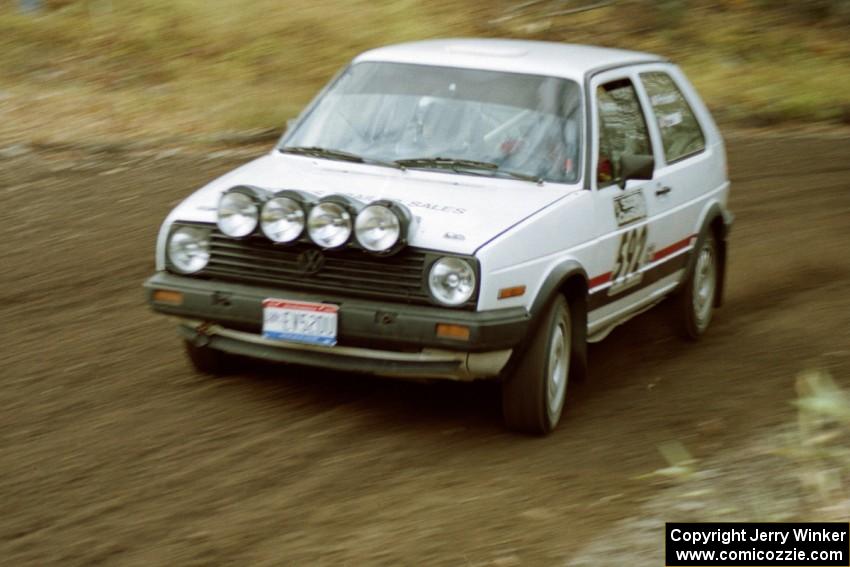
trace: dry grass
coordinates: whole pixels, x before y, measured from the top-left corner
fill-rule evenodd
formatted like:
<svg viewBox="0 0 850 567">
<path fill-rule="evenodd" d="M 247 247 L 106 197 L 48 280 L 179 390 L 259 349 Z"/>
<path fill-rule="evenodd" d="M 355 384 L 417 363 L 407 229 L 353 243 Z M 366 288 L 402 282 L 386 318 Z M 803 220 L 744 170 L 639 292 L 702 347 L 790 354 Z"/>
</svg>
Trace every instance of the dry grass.
<svg viewBox="0 0 850 567">
<path fill-rule="evenodd" d="M 389 43 L 431 37 L 463 35 L 525 37 L 629 47 L 664 53 L 681 63 L 723 121 L 754 125 L 817 121 L 835 123 L 850 121 L 850 44 L 845 40 L 847 27 L 789 21 L 759 8 L 757 2 L 729 0 L 712 8 L 695 1 L 690 7 L 646 10 L 639 0 L 623 0 L 610 7 L 570 15 L 547 15 L 547 2 L 538 2 L 531 11 L 517 11 L 510 2 L 467 2 L 462 9 L 448 0 L 375 2 L 360 0 L 323 2 L 258 0 L 236 3 L 224 0 L 53 0 L 58 8 L 35 17 L 18 14 L 10 0 L 0 5 L 0 138 L 47 142 L 97 138 L 207 139 L 223 132 L 281 128 L 341 65 L 362 50 Z"/>
<path fill-rule="evenodd" d="M 798 399 L 795 404 L 798 409 L 798 426 L 790 442 L 786 447 L 787 454 L 793 458 L 799 468 L 799 477 L 806 494 L 813 503 L 825 506 L 840 504 L 846 508 L 850 502 L 850 449 L 847 444 L 850 439 L 850 395 L 836 383 L 828 373 L 821 371 L 808 371 L 800 375 L 797 380 Z"/>
<path fill-rule="evenodd" d="M 795 383 L 798 396 L 793 403 L 797 410 L 796 423 L 790 423 L 766 436 L 760 436 L 735 459 L 715 460 L 713 470 L 698 462 L 680 441 L 670 441 L 657 448 L 668 465 L 640 478 L 659 479 L 679 485 L 681 496 L 698 492 L 718 492 L 703 481 L 723 477 L 725 483 L 746 487 L 733 506 L 731 502 L 715 502 L 714 508 L 739 514 L 743 509 L 754 513 L 753 518 L 762 521 L 784 521 L 791 517 L 810 519 L 832 519 L 846 517 L 850 506 L 850 392 L 840 386 L 827 371 L 811 369 L 799 374 Z M 753 477 L 763 479 L 763 482 L 750 482 Z M 744 472 L 748 478 L 738 477 Z"/>
</svg>

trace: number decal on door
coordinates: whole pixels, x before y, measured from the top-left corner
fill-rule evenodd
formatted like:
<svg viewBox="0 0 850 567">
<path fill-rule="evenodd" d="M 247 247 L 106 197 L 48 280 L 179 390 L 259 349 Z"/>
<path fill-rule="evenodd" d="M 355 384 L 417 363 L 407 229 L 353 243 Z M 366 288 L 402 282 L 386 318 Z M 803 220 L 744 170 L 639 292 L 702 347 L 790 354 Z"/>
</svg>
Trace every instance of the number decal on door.
<svg viewBox="0 0 850 567">
<path fill-rule="evenodd" d="M 647 242 L 647 225 L 624 232 L 621 236 L 614 268 L 612 274 L 612 284 L 608 291 L 608 295 L 614 295 L 639 284 L 644 274 L 640 270 L 645 262 Z"/>
</svg>

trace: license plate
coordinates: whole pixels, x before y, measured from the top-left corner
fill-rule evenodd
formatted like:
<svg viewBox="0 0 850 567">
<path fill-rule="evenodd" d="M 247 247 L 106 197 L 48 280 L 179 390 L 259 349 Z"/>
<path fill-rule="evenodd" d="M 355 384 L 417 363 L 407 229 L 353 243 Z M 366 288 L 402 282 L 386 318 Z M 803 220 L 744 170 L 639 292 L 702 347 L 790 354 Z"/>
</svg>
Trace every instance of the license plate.
<svg viewBox="0 0 850 567">
<path fill-rule="evenodd" d="M 265 299 L 263 303 L 263 336 L 268 339 L 328 346 L 334 346 L 337 341 L 338 306 L 330 304 L 305 302 L 276 299 Z"/>
</svg>

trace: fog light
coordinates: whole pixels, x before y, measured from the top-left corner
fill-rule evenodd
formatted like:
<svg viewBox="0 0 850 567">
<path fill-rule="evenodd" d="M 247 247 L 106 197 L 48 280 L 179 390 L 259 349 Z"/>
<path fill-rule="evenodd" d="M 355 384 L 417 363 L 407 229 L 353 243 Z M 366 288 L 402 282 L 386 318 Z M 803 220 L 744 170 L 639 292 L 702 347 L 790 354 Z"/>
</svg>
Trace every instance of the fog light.
<svg viewBox="0 0 850 567">
<path fill-rule="evenodd" d="M 183 302 L 183 294 L 180 292 L 168 290 L 156 290 L 153 294 L 153 301 L 160 303 L 165 303 L 175 305 L 181 305 Z"/>
<path fill-rule="evenodd" d="M 441 323 L 436 325 L 436 333 L 437 337 L 458 340 L 468 341 L 470 337 L 470 329 L 468 326 L 452 324 L 445 324 Z"/>
</svg>

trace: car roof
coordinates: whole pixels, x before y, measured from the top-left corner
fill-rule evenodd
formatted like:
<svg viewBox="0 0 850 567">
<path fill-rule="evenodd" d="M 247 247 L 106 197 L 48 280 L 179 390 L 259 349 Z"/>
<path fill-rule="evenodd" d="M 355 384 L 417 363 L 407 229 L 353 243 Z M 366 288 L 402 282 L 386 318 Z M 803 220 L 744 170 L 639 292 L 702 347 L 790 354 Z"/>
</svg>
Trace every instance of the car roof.
<svg viewBox="0 0 850 567">
<path fill-rule="evenodd" d="M 375 61 L 482 69 L 568 78 L 581 82 L 586 73 L 596 69 L 630 64 L 666 61 L 662 57 L 642 52 L 575 44 L 511 39 L 481 39 L 460 38 L 419 41 L 392 45 L 371 50 L 356 57 L 354 62 Z"/>
</svg>

